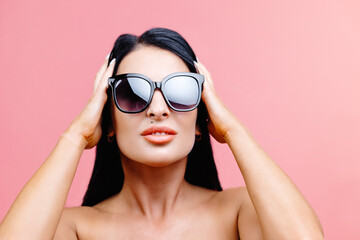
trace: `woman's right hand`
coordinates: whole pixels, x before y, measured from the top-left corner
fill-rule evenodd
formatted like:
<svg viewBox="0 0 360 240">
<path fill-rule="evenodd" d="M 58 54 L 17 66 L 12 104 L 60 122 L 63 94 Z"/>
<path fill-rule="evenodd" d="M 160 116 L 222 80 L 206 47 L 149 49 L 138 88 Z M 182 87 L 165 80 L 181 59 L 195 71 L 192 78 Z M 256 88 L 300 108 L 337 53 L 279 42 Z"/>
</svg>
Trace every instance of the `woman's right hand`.
<svg viewBox="0 0 360 240">
<path fill-rule="evenodd" d="M 102 115 L 102 111 L 107 100 L 107 95 L 106 93 L 108 85 L 108 79 L 113 72 L 115 63 L 115 59 L 114 58 L 107 68 L 108 56 L 104 62 L 100 69 L 96 75 L 94 85 L 92 96 L 85 107 L 82 111 L 73 121 L 66 131 L 64 132 L 63 137 L 69 138 L 71 141 L 75 141 L 77 144 L 81 144 L 81 147 L 88 149 L 93 148 L 98 142 L 102 134 L 101 125 Z"/>
</svg>

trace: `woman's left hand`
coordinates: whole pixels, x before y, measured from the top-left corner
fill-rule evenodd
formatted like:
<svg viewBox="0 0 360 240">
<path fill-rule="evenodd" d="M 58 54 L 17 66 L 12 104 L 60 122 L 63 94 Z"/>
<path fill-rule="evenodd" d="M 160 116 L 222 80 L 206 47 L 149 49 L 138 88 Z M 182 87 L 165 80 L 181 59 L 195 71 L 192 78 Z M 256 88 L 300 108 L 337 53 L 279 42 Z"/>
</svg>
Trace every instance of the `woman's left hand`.
<svg viewBox="0 0 360 240">
<path fill-rule="evenodd" d="M 237 127 L 240 123 L 237 119 L 228 109 L 218 96 L 215 91 L 214 85 L 212 80 L 211 75 L 204 65 L 198 61 L 194 63 L 197 68 L 198 73 L 204 75 L 205 79 L 203 86 L 202 100 L 203 100 L 207 108 L 209 115 L 209 124 L 208 126 L 210 134 L 220 143 L 226 143 L 228 134 L 233 128 Z"/>
<path fill-rule="evenodd" d="M 210 119 L 208 128 L 212 136 L 218 141 L 222 143 L 227 142 L 233 153 L 242 175 L 246 184 L 245 195 L 243 194 L 241 205 L 238 211 L 238 225 L 239 235 L 247 237 L 247 234 L 251 234 L 250 239 L 253 239 L 253 234 L 266 236 L 272 239 L 324 239 L 322 227 L 320 222 L 314 211 L 306 200 L 296 186 L 286 174 L 267 154 L 256 142 L 247 130 L 235 116 L 229 111 L 216 94 L 210 74 L 200 62 L 197 68 L 199 73 L 205 76 L 204 89 L 202 94 L 202 98 L 207 108 Z M 284 234 L 285 227 L 287 230 Z"/>
</svg>

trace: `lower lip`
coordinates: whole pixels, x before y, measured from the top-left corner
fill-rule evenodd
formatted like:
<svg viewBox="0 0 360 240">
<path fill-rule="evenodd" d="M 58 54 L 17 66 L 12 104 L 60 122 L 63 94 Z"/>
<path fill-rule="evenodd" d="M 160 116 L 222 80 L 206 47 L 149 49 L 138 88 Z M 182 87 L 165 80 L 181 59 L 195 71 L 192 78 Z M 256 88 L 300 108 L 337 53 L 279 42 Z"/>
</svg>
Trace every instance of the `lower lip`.
<svg viewBox="0 0 360 240">
<path fill-rule="evenodd" d="M 155 144 L 164 144 L 169 142 L 176 136 L 174 135 L 145 135 L 144 138 L 148 141 Z"/>
</svg>

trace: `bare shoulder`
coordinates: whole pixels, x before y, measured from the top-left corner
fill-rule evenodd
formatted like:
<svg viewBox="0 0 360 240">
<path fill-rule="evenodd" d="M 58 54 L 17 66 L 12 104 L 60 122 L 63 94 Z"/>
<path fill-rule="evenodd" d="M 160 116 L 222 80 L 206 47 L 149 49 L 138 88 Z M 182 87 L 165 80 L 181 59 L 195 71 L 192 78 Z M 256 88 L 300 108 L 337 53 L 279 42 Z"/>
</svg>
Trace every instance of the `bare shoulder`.
<svg viewBox="0 0 360 240">
<path fill-rule="evenodd" d="M 65 239 L 74 240 L 78 239 L 77 234 L 77 227 L 76 223 L 85 219 L 91 215 L 93 211 L 90 207 L 72 207 L 70 208 L 64 208 L 54 238 L 54 240 L 58 240 Z"/>
<path fill-rule="evenodd" d="M 225 204 L 229 204 L 233 205 L 233 207 L 241 208 L 240 207 L 241 205 L 244 200 L 248 195 L 247 190 L 245 186 L 240 186 L 242 187 L 230 188 L 217 193 L 217 197 L 219 202 Z M 230 203 L 235 203 L 233 204 Z"/>
<path fill-rule="evenodd" d="M 242 185 L 242 187 L 233 188 L 225 190 L 219 193 L 217 197 L 219 202 L 219 206 L 225 205 L 226 206 L 225 210 L 236 214 L 236 223 L 240 239 L 262 239 L 262 235 L 259 220 L 257 214 L 246 187 Z"/>
<path fill-rule="evenodd" d="M 228 211 L 237 213 L 241 206 L 243 202 L 248 196 L 247 190 L 245 186 L 233 188 L 228 189 L 220 191 L 211 190 L 200 187 L 194 186 L 195 190 L 193 196 L 198 196 L 192 198 L 192 200 L 199 199 L 203 199 L 203 202 L 206 202 L 212 206 L 212 207 L 216 208 L 220 211 Z"/>
<path fill-rule="evenodd" d="M 231 201 L 231 198 L 237 199 L 238 203 L 236 207 L 237 217 L 237 225 L 240 239 L 263 239 L 259 219 L 254 206 L 248 192 L 247 188 L 245 186 L 243 187 L 235 188 L 224 191 L 227 201 Z"/>
<path fill-rule="evenodd" d="M 231 188 L 221 191 L 220 193 L 224 194 L 227 197 L 241 197 L 239 198 L 245 197 L 243 196 L 247 194 L 247 188 L 245 186 L 241 186 L 239 187 Z"/>
</svg>

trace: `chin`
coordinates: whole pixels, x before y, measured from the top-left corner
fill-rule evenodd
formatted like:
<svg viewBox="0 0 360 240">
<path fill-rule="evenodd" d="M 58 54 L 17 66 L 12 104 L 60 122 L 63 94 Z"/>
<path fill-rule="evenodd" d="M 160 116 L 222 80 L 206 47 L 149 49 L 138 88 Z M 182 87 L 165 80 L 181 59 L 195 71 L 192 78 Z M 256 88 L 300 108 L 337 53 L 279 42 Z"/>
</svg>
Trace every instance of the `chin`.
<svg viewBox="0 0 360 240">
<path fill-rule="evenodd" d="M 141 158 L 141 161 L 137 161 L 137 162 L 148 166 L 155 167 L 164 167 L 169 166 L 176 163 L 179 163 L 187 159 L 187 155 L 183 156 L 173 156 L 169 158 L 169 155 L 165 156 L 161 156 L 153 157 L 155 156 Z"/>
<path fill-rule="evenodd" d="M 125 161 L 132 165 L 140 165 L 152 167 L 157 167 L 157 168 L 169 166 L 177 163 L 182 164 L 180 163 L 187 160 L 187 154 L 182 153 L 182 154 L 167 153 L 167 154 L 154 151 L 153 150 L 153 154 L 149 155 L 150 154 L 142 154 L 139 152 L 131 154 L 132 153 L 122 153 L 121 155 L 122 161 Z"/>
<path fill-rule="evenodd" d="M 189 140 L 188 143 L 182 144 L 181 145 L 175 142 L 172 144 L 161 145 L 157 146 L 147 144 L 139 146 L 141 145 L 137 144 L 135 148 L 135 144 L 132 145 L 122 146 L 123 147 L 121 151 L 122 158 L 124 158 L 128 160 L 134 164 L 140 164 L 152 167 L 164 167 L 168 166 L 185 161 L 193 146 Z"/>
<path fill-rule="evenodd" d="M 161 167 L 165 167 L 175 163 L 176 161 L 175 162 L 171 161 L 149 161 L 147 162 L 141 162 L 142 164 L 152 167 L 160 168 Z"/>
</svg>

